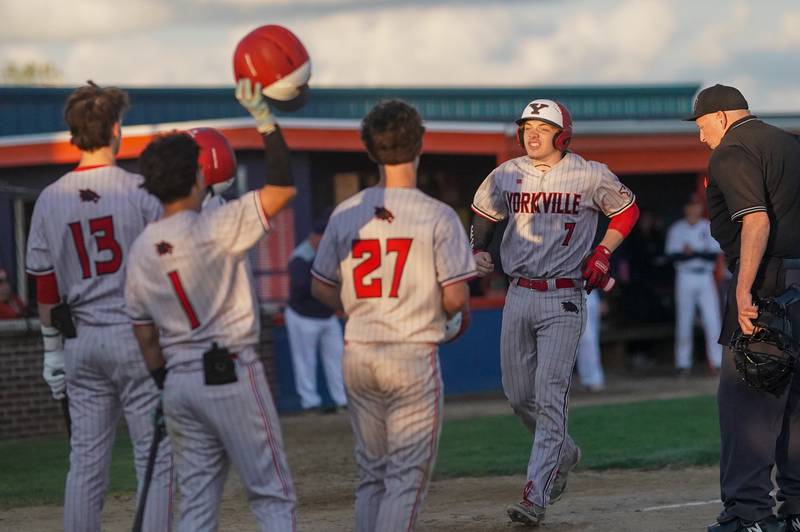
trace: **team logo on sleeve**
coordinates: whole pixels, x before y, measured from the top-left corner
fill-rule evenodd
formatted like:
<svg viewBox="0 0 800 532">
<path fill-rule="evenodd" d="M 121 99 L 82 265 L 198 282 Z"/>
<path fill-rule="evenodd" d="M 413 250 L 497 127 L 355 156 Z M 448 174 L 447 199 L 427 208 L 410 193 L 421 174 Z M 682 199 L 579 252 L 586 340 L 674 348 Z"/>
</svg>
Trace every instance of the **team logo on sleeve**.
<svg viewBox="0 0 800 532">
<path fill-rule="evenodd" d="M 173 250 L 173 246 L 169 243 L 165 241 L 161 241 L 155 245 L 158 255 L 161 256 L 168 254 L 171 254 Z"/>
<path fill-rule="evenodd" d="M 578 314 L 579 312 L 578 308 L 573 302 L 567 301 L 561 303 L 562 309 L 566 312 Z"/>
<path fill-rule="evenodd" d="M 97 203 L 101 197 L 96 192 L 90 189 L 79 189 L 79 197 L 82 202 L 90 202 Z"/>
<path fill-rule="evenodd" d="M 374 215 L 376 219 L 387 221 L 388 223 L 392 223 L 394 219 L 394 215 L 389 210 L 382 206 L 378 207 L 374 207 Z"/>
<path fill-rule="evenodd" d="M 632 194 L 629 188 L 628 188 L 623 184 L 621 184 L 619 191 L 620 195 L 626 198 L 631 198 Z"/>
</svg>

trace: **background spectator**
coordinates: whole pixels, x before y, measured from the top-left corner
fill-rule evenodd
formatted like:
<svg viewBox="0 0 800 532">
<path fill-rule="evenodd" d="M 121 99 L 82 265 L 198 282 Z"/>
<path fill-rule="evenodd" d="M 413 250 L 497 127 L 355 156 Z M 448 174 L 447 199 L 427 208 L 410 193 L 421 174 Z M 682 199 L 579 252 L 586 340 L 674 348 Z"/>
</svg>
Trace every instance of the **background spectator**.
<svg viewBox="0 0 800 532">
<path fill-rule="evenodd" d="M 26 314 L 26 306 L 18 296 L 13 293 L 6 269 L 0 268 L 0 319 L 15 319 L 24 317 Z"/>
</svg>

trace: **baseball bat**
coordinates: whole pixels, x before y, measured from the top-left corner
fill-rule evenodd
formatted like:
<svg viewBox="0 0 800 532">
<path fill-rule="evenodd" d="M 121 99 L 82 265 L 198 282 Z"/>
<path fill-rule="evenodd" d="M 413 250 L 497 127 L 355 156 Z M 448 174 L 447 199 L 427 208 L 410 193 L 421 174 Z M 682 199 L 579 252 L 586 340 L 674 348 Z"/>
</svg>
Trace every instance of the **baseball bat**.
<svg viewBox="0 0 800 532">
<path fill-rule="evenodd" d="M 141 532 L 142 528 L 146 502 L 154 470 L 156 458 L 158 453 L 159 444 L 165 435 L 165 431 L 163 425 L 163 420 L 159 419 L 164 417 L 160 407 L 158 407 L 154 419 L 154 426 L 153 437 L 149 451 L 148 460 L 136 512 L 132 532 Z"/>
<path fill-rule="evenodd" d="M 606 293 L 611 291 L 615 285 L 615 278 L 611 277 L 609 277 L 609 278 L 605 284 L 602 288 L 603 292 L 607 292 Z"/>
<path fill-rule="evenodd" d="M 69 402 L 68 397 L 65 392 L 64 397 L 60 401 L 63 416 L 68 434 L 68 437 L 71 442 L 71 418 L 69 410 Z"/>
</svg>

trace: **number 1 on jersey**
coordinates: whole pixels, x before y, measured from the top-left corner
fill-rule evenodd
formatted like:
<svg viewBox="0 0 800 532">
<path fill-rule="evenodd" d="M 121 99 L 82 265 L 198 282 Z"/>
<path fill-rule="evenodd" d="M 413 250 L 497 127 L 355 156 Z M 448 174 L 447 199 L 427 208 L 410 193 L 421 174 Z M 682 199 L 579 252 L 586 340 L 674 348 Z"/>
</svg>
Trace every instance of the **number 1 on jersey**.
<svg viewBox="0 0 800 532">
<path fill-rule="evenodd" d="M 200 324 L 199 320 L 187 296 L 178 272 L 174 270 L 168 273 L 168 276 L 172 284 L 173 288 L 186 315 L 189 320 L 191 328 L 194 329 L 198 328 Z"/>
<path fill-rule="evenodd" d="M 365 257 L 353 270 L 353 280 L 356 297 L 360 299 L 365 298 L 378 298 L 382 296 L 382 281 L 381 277 L 375 277 L 368 283 L 364 283 L 364 278 L 379 268 L 382 262 L 381 244 L 378 239 L 353 240 L 351 253 L 354 259 Z M 395 253 L 396 257 L 390 290 L 388 296 L 392 298 L 398 297 L 401 280 L 412 242 L 411 238 L 391 238 L 386 240 L 386 254 Z"/>
</svg>

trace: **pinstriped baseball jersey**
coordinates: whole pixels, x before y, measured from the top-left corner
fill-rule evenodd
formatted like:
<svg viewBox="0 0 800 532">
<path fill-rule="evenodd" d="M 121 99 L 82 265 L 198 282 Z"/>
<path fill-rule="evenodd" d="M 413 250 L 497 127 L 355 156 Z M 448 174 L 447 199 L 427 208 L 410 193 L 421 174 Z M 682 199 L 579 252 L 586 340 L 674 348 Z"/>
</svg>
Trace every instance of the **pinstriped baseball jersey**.
<svg viewBox="0 0 800 532">
<path fill-rule="evenodd" d="M 125 289 L 126 308 L 133 323 L 156 323 L 160 330 L 160 342 L 169 368 L 181 363 L 198 360 L 198 352 L 206 351 L 214 341 L 235 352 L 257 343 L 260 323 L 256 297 L 252 287 L 251 274 L 246 253 L 269 229 L 269 224 L 263 212 L 259 192 L 250 192 L 238 199 L 202 212 L 182 211 L 149 225 L 132 246 Z"/>
<path fill-rule="evenodd" d="M 611 217 L 622 212 L 634 202 L 634 195 L 604 164 L 585 160 L 575 153 L 568 153 L 546 173 L 537 170 L 528 156 L 519 157 L 508 161 L 496 168 L 483 182 L 475 194 L 472 208 L 475 213 L 494 222 L 509 219 L 501 244 L 501 257 L 505 273 L 514 277 L 539 278 L 580 278 L 582 261 L 591 245 L 596 232 L 598 213 Z"/>
<path fill-rule="evenodd" d="M 440 343 L 444 337 L 445 314 L 441 304 L 441 287 L 474 277 L 476 271 L 466 234 L 455 212 L 448 206 L 416 189 L 371 187 L 343 202 L 335 209 L 320 244 L 311 273 L 323 283 L 342 285 L 341 295 L 343 306 L 348 316 L 345 337 L 348 341 L 373 342 L 421 342 Z"/>
<path fill-rule="evenodd" d="M 684 247 L 688 246 L 694 253 L 722 253 L 719 243 L 711 236 L 710 221 L 706 219 L 702 219 L 691 225 L 686 219 L 681 219 L 673 224 L 669 229 L 665 246 L 667 255 L 684 253 Z M 715 265 L 714 260 L 699 257 L 675 262 L 675 268 L 677 272 L 695 272 L 702 271 L 711 272 Z"/>
<path fill-rule="evenodd" d="M 76 321 L 92 325 L 105 325 L 129 322 L 123 310 L 123 285 L 129 249 L 146 224 L 160 217 L 161 207 L 157 199 L 139 187 L 144 178 L 116 166 L 103 166 L 76 170 L 68 173 L 44 189 L 35 204 L 27 250 L 27 272 L 35 276 L 55 272 L 59 287 L 70 306 Z"/>
</svg>

